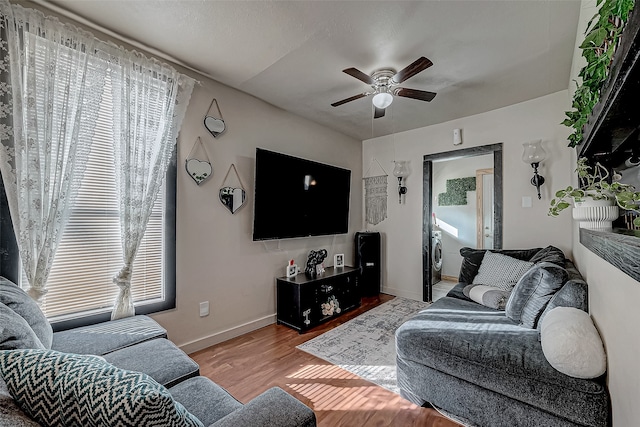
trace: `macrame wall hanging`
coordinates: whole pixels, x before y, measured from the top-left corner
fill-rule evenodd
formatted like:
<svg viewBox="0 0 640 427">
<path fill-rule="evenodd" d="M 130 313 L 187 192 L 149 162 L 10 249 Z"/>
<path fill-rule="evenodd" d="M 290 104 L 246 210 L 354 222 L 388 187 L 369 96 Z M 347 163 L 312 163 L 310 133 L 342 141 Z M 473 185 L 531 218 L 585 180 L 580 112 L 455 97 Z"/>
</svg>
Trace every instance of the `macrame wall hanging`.
<svg viewBox="0 0 640 427">
<path fill-rule="evenodd" d="M 372 158 L 370 165 L 363 179 L 365 186 L 365 218 L 368 224 L 376 225 L 387 218 L 387 179 L 388 175 L 384 169 L 376 159 Z M 374 162 L 379 166 L 383 173 L 382 175 L 368 176 Z"/>
<path fill-rule="evenodd" d="M 213 169 L 205 148 L 199 136 L 197 137 L 185 162 L 185 167 L 190 177 L 199 185 L 213 175 Z"/>
</svg>

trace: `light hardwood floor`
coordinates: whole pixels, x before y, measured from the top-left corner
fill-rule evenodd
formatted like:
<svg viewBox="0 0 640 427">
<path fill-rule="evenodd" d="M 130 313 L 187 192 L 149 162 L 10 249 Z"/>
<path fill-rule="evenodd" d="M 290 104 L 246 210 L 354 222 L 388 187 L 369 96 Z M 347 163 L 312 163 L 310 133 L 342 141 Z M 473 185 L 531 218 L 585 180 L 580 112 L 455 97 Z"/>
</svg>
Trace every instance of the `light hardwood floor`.
<svg viewBox="0 0 640 427">
<path fill-rule="evenodd" d="M 323 360 L 297 349 L 296 346 L 327 331 L 376 306 L 394 297 L 382 294 L 379 298 L 364 298 L 361 307 L 303 334 L 281 325 L 271 325 L 189 355 L 200 365 L 201 374 L 208 377 L 231 393 L 234 397 L 245 403 L 272 386 L 279 386 L 313 409 L 320 427 L 408 426 L 458 427 L 459 425 L 442 416 L 435 409 L 418 407 L 398 395 L 367 381 Z"/>
</svg>

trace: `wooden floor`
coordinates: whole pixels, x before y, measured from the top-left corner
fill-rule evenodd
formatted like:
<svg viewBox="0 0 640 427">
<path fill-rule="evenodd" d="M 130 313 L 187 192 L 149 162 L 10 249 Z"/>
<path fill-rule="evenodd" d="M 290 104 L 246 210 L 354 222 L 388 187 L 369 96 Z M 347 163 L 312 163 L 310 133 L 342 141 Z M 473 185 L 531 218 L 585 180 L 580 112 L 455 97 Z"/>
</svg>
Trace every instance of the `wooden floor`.
<svg viewBox="0 0 640 427">
<path fill-rule="evenodd" d="M 433 409 L 418 407 L 396 394 L 356 376 L 321 359 L 299 350 L 295 347 L 394 297 L 382 294 L 379 298 L 364 298 L 362 306 L 331 321 L 302 334 L 282 325 L 271 325 L 189 355 L 200 365 L 201 374 L 208 377 L 224 388 L 244 404 L 270 387 L 278 386 L 294 396 L 314 410 L 320 427 L 399 426 L 417 426 L 456 427 L 460 425 L 444 417 Z"/>
</svg>

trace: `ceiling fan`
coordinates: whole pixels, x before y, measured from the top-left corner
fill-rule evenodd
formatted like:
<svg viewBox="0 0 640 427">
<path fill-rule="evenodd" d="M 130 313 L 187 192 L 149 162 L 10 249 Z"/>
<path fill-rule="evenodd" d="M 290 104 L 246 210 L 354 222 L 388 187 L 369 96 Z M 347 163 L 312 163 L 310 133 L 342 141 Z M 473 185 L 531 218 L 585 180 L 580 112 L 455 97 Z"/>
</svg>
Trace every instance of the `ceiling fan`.
<svg viewBox="0 0 640 427">
<path fill-rule="evenodd" d="M 421 57 L 397 73 L 393 68 L 385 68 L 379 69 L 368 75 L 355 68 L 347 68 L 342 71 L 372 86 L 373 91 L 359 94 L 331 104 L 334 107 L 368 96 L 373 95 L 372 102 L 375 108 L 374 119 L 385 116 L 385 109 L 393 102 L 394 96 L 405 97 L 430 102 L 436 95 L 437 93 L 413 89 L 398 87 L 398 85 L 433 65 L 431 61 L 425 57 Z"/>
</svg>

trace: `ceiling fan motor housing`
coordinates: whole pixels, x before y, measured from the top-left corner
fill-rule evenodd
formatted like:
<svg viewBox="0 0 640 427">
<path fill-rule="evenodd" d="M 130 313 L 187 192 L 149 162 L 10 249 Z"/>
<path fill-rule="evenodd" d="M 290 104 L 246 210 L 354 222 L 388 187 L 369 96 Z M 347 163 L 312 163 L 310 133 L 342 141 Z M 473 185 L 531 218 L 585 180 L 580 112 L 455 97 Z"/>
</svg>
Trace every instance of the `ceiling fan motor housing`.
<svg viewBox="0 0 640 427">
<path fill-rule="evenodd" d="M 391 68 L 385 68 L 374 71 L 371 75 L 371 77 L 375 82 L 371 85 L 374 90 L 374 93 L 391 93 L 391 88 L 399 84 L 392 79 L 395 74 L 396 76 L 396 71 Z"/>
</svg>

